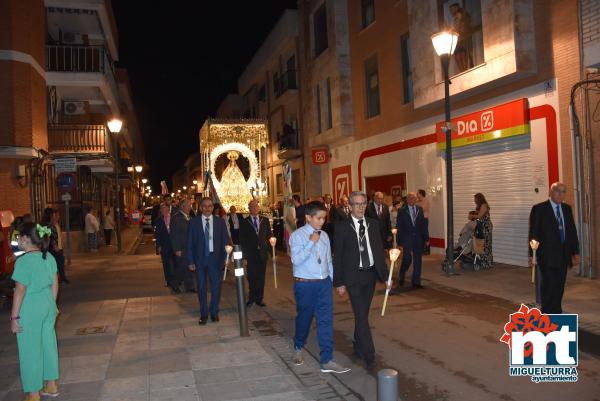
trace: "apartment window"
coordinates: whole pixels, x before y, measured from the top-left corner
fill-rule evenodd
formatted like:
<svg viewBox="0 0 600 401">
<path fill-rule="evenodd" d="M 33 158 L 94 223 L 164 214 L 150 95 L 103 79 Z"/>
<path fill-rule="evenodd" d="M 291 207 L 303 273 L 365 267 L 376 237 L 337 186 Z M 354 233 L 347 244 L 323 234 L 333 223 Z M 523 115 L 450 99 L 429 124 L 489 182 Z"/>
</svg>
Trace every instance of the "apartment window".
<svg viewBox="0 0 600 401">
<path fill-rule="evenodd" d="M 296 194 L 301 192 L 301 182 L 300 171 L 299 169 L 296 169 L 292 170 L 292 180 L 291 178 L 292 193 Z"/>
<path fill-rule="evenodd" d="M 316 11 L 313 16 L 313 23 L 314 45 L 314 52 L 315 58 L 328 48 L 327 27 L 326 2 L 324 2 Z"/>
<path fill-rule="evenodd" d="M 375 11 L 374 0 L 361 0 L 361 6 L 362 24 L 362 28 L 365 28 L 375 21 Z"/>
<path fill-rule="evenodd" d="M 401 61 L 402 65 L 403 87 L 403 103 L 410 103 L 413 99 L 413 87 L 412 64 L 410 52 L 410 46 L 409 35 L 408 33 L 401 36 Z"/>
<path fill-rule="evenodd" d="M 291 56 L 287 61 L 286 65 L 287 67 L 287 71 L 286 73 L 287 77 L 288 89 L 297 89 L 296 74 L 296 67 L 295 56 Z"/>
<path fill-rule="evenodd" d="M 482 26 L 481 5 L 481 0 L 438 0 L 438 15 L 440 28 L 451 28 L 459 34 L 458 42 L 450 64 L 450 76 L 455 75 L 481 64 L 484 62 L 483 34 Z"/>
<path fill-rule="evenodd" d="M 275 72 L 273 75 L 273 92 L 275 96 L 276 97 L 277 97 L 280 90 L 280 82 L 279 73 Z"/>
<path fill-rule="evenodd" d="M 331 91 L 331 87 L 330 78 L 327 78 L 325 82 L 325 90 L 326 112 L 326 129 L 331 129 L 332 127 L 332 110 Z"/>
<path fill-rule="evenodd" d="M 280 174 L 276 174 L 276 194 L 278 195 L 282 195 L 283 193 L 283 180 L 281 172 Z"/>
<path fill-rule="evenodd" d="M 258 93 L 258 100 L 264 102 L 266 101 L 266 85 L 262 85 L 259 90 Z"/>
<path fill-rule="evenodd" d="M 321 133 L 322 129 L 321 122 L 321 110 L 320 87 L 321 86 L 317 85 L 315 91 L 315 114 L 316 118 L 317 134 Z"/>
<path fill-rule="evenodd" d="M 378 68 L 377 57 L 373 56 L 365 61 L 364 65 L 365 79 L 366 110 L 366 117 L 369 118 L 376 116 L 380 114 L 379 82 L 378 75 Z"/>
</svg>

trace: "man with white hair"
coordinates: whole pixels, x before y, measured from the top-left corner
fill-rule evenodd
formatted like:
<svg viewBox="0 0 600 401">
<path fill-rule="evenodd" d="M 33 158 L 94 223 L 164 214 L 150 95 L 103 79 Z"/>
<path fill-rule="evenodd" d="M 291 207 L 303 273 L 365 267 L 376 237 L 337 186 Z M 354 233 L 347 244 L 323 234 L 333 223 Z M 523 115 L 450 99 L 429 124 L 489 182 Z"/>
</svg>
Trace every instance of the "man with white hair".
<svg viewBox="0 0 600 401">
<path fill-rule="evenodd" d="M 537 260 L 541 273 L 541 292 L 542 312 L 548 314 L 559 314 L 563 312 L 561 306 L 566 278 L 567 268 L 580 263 L 578 236 L 571 207 L 564 202 L 566 191 L 566 185 L 560 182 L 556 182 L 551 185 L 548 200 L 534 205 L 530 214 L 529 240 L 534 239 L 539 241 L 539 247 L 536 253 Z M 533 264 L 532 252 L 530 248 L 530 264 Z"/>
</svg>

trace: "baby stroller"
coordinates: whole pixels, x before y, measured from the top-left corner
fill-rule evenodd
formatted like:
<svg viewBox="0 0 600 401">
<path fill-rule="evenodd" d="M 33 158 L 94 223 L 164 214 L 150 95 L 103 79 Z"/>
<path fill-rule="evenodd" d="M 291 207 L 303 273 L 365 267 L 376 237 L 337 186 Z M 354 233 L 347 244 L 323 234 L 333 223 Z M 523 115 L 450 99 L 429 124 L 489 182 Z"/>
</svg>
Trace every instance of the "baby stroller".
<svg viewBox="0 0 600 401">
<path fill-rule="evenodd" d="M 453 263 L 460 262 L 461 269 L 464 270 L 466 266 L 472 267 L 474 271 L 480 271 L 481 265 L 480 254 L 483 253 L 482 238 L 482 230 L 481 223 L 476 219 L 472 219 L 470 214 L 469 220 L 460 231 L 458 240 L 453 249 Z"/>
</svg>

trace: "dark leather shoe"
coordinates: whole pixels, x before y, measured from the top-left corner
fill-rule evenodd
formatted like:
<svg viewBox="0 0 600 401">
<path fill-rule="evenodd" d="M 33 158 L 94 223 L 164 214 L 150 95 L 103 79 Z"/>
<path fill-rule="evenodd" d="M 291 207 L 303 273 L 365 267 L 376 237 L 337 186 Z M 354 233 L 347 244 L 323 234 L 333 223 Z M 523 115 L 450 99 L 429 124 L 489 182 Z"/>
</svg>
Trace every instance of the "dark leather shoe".
<svg viewBox="0 0 600 401">
<path fill-rule="evenodd" d="M 246 304 L 247 309 L 248 308 L 251 307 L 253 303 L 252 301 L 248 301 Z"/>
<path fill-rule="evenodd" d="M 420 284 L 414 284 L 413 283 L 412 288 L 417 289 L 425 289 L 423 288 L 425 287 Z"/>
<path fill-rule="evenodd" d="M 264 302 L 260 301 L 261 302 L 256 302 L 257 305 L 261 307 L 265 307 L 266 305 Z"/>
<path fill-rule="evenodd" d="M 211 315 L 211 321 L 213 322 L 217 322 L 219 321 L 219 317 L 217 313 L 216 315 Z"/>
<path fill-rule="evenodd" d="M 206 317 L 201 317 L 198 323 L 200 325 L 206 325 L 208 320 L 208 317 L 204 316 Z"/>
</svg>

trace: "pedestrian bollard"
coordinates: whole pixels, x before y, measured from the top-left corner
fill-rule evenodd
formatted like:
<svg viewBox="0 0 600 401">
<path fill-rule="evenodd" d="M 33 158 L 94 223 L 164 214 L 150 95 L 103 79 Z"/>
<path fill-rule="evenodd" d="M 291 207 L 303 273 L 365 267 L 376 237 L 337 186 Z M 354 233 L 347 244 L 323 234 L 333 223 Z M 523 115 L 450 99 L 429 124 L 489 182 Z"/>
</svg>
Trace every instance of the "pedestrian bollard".
<svg viewBox="0 0 600 401">
<path fill-rule="evenodd" d="M 244 290 L 244 269 L 242 266 L 242 251 L 240 245 L 234 245 L 233 255 L 234 261 L 235 274 L 237 285 L 237 292 L 238 310 L 240 330 L 240 336 L 245 337 L 249 336 Z"/>
<path fill-rule="evenodd" d="M 393 369 L 383 369 L 378 372 L 378 401 L 398 401 L 398 372 Z"/>
</svg>

